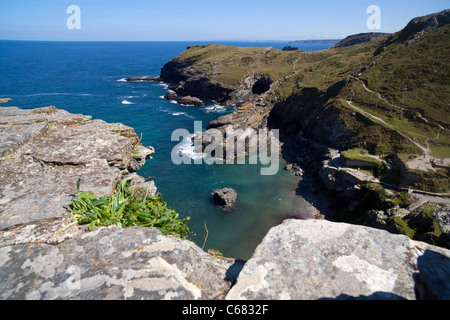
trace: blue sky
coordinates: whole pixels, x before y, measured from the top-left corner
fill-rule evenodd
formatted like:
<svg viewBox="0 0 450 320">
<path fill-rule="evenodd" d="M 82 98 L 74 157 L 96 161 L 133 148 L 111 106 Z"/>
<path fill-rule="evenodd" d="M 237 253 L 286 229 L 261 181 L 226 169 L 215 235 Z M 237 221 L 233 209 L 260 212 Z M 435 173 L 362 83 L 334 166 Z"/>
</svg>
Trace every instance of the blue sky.
<svg viewBox="0 0 450 320">
<path fill-rule="evenodd" d="M 374 30 L 380 32 L 396 32 L 403 28 L 412 18 L 444 10 L 450 8 L 449 0 L 340 0 L 318 0 L 314 1 L 294 0 L 174 0 L 168 1 L 150 0 L 0 0 L 0 39 L 8 40 L 121 41 L 159 41 L 224 40 L 291 40 L 341 38 L 347 35 L 363 32 L 372 32 L 365 26 L 370 14 L 365 13 L 369 5 L 378 5 L 381 10 L 381 30 Z M 81 30 L 69 30 L 65 24 L 70 15 L 66 12 L 68 5 L 78 5 L 81 10 Z"/>
</svg>

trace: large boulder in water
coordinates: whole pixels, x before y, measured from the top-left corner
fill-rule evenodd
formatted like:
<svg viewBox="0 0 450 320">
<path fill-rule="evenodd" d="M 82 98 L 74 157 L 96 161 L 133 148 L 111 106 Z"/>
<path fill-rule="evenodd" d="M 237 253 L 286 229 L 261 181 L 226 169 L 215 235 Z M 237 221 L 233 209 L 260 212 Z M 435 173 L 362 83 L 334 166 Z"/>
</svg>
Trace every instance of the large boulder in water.
<svg viewBox="0 0 450 320">
<path fill-rule="evenodd" d="M 237 200 L 237 193 L 234 189 L 228 188 L 223 188 L 225 189 L 216 190 L 214 193 L 213 197 L 215 204 L 221 207 L 226 211 L 230 211 L 234 206 Z"/>
</svg>

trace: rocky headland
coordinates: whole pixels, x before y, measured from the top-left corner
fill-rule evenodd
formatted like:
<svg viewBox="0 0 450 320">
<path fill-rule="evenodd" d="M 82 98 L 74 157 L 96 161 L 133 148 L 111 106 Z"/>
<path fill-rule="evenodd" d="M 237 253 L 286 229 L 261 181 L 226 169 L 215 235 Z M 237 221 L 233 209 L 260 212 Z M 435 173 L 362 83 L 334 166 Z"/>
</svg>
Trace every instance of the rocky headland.
<svg viewBox="0 0 450 320">
<path fill-rule="evenodd" d="M 316 52 L 284 51 L 271 48 L 241 48 L 216 45 L 192 46 L 163 67 L 161 77 L 176 94 L 211 99 L 224 105 L 235 105 L 238 111 L 221 117 L 209 123 L 206 129 L 218 129 L 224 132 L 228 129 L 280 129 L 281 154 L 286 162 L 284 168 L 303 178 L 299 183 L 298 192 L 310 199 L 329 219 L 380 228 L 395 233 L 405 234 L 414 239 L 446 247 L 450 246 L 450 236 L 444 223 L 437 224 L 434 215 L 448 204 L 450 146 L 447 139 L 450 135 L 448 118 L 446 112 L 449 96 L 448 84 L 446 78 L 450 67 L 442 50 L 450 45 L 450 9 L 438 13 L 413 19 L 404 29 L 394 34 L 373 33 L 350 36 L 331 49 Z"/>
</svg>

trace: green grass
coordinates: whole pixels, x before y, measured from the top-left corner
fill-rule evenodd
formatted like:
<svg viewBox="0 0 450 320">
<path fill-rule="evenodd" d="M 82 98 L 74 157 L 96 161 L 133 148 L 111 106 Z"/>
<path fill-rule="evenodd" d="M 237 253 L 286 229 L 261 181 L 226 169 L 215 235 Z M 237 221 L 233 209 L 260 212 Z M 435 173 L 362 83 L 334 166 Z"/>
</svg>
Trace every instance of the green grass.
<svg viewBox="0 0 450 320">
<path fill-rule="evenodd" d="M 361 148 L 355 148 L 353 149 L 344 151 L 343 150 L 341 154 L 346 158 L 352 160 L 360 160 L 366 162 L 377 164 L 379 166 L 383 165 L 383 162 L 374 158 L 366 156 L 364 156 L 370 153 L 366 150 Z"/>
<path fill-rule="evenodd" d="M 86 230 L 91 230 L 95 227 L 111 226 L 115 225 L 124 228 L 132 227 L 136 226 L 141 227 L 153 227 L 159 230 L 165 235 L 171 235 L 185 239 L 191 234 L 186 224 L 190 218 L 180 219 L 177 212 L 168 208 L 166 203 L 163 203 L 161 193 L 154 197 L 150 196 L 146 190 L 142 188 L 131 187 L 128 181 L 123 181 L 118 183 L 114 194 L 110 195 L 106 195 L 100 198 L 91 193 L 80 191 L 80 180 L 78 180 L 77 185 L 76 199 L 72 199 L 72 205 L 68 208 L 74 219 L 74 223 L 65 227 L 61 231 L 74 224 L 82 225 L 86 225 Z"/>
</svg>

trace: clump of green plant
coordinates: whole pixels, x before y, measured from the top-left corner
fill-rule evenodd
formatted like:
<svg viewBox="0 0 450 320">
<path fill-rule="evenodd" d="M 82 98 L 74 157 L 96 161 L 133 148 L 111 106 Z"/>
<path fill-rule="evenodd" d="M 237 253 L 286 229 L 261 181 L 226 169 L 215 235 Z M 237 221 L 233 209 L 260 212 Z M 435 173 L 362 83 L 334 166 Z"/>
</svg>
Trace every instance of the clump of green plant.
<svg viewBox="0 0 450 320">
<path fill-rule="evenodd" d="M 110 226 L 115 225 L 124 228 L 136 226 L 143 227 L 153 227 L 159 230 L 165 235 L 170 235 L 185 239 L 191 234 L 186 224 L 190 217 L 180 219 L 179 214 L 175 211 L 167 207 L 166 203 L 162 201 L 162 195 L 158 193 L 155 197 L 150 196 L 145 188 L 140 188 L 132 187 L 128 181 L 118 182 L 115 193 L 111 195 L 106 195 L 100 198 L 91 193 L 80 191 L 80 180 L 77 180 L 77 186 L 76 199 L 72 199 L 72 204 L 68 208 L 75 220 L 72 224 L 65 227 L 61 231 L 75 224 L 82 225 L 87 225 L 86 230 L 90 231 L 95 227 Z"/>
</svg>

